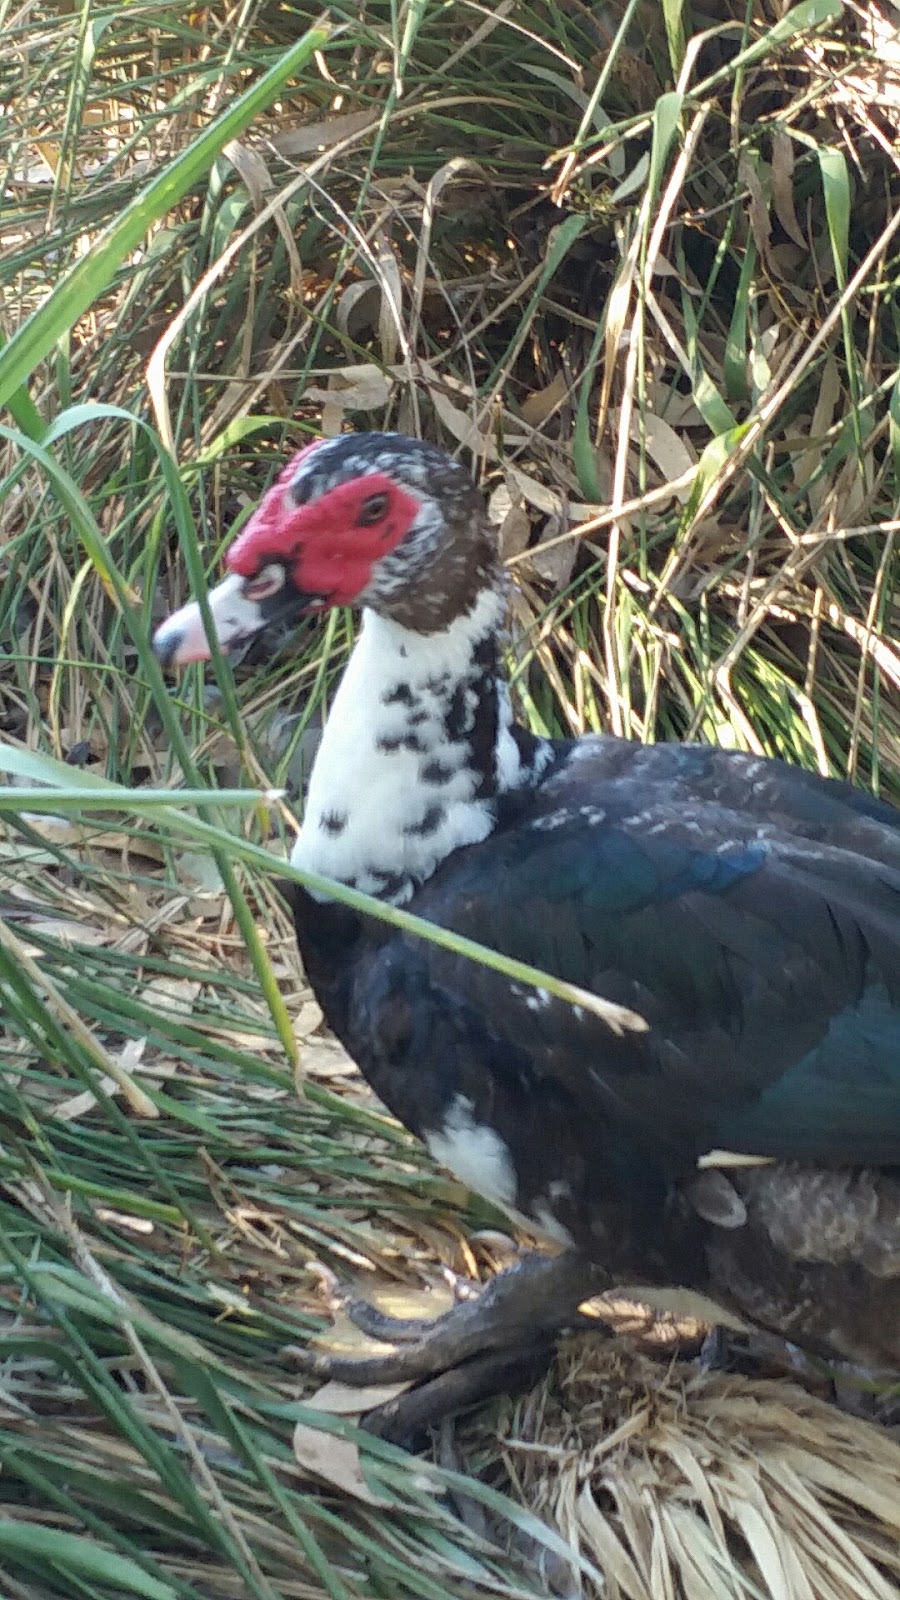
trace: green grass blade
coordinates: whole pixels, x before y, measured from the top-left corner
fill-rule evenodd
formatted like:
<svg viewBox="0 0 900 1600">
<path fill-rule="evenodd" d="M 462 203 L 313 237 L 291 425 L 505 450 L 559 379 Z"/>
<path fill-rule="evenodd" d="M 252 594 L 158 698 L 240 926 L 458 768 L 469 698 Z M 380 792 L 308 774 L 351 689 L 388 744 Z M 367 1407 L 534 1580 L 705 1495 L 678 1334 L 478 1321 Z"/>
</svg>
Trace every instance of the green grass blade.
<svg viewBox="0 0 900 1600">
<path fill-rule="evenodd" d="M 677 76 L 683 63 L 686 45 L 684 20 L 685 0 L 662 0 L 663 15 L 670 61 L 673 73 Z"/>
<path fill-rule="evenodd" d="M 0 1552 L 10 1557 L 25 1558 L 36 1574 L 49 1565 L 86 1581 L 111 1585 L 117 1592 L 139 1596 L 144 1600 L 178 1600 L 178 1591 L 170 1585 L 153 1577 L 127 1557 L 104 1548 L 94 1540 L 35 1523 L 0 1520 Z"/>
<path fill-rule="evenodd" d="M 832 258 L 839 289 L 843 290 L 847 282 L 851 200 L 849 174 L 845 156 L 840 149 L 819 147 L 817 152 L 821 176 Z"/>
<path fill-rule="evenodd" d="M 340 883 L 274 860 L 269 852 L 185 812 L 167 806 L 161 809 L 166 823 L 173 831 L 208 847 L 220 869 L 232 859 L 263 868 L 269 874 L 279 876 L 389 924 L 501 972 L 519 982 L 542 987 L 571 1003 L 606 1014 L 602 1001 L 582 990 L 530 965 L 508 958 L 493 950 Z M 90 776 L 85 788 L 92 795 L 101 791 L 110 801 L 114 796 L 122 810 L 142 812 L 153 814 L 154 793 L 131 790 Z M 49 783 L 64 780 L 66 792 L 70 791 L 71 768 L 48 757 L 28 756 L 32 772 L 39 773 Z M 0 746 L 0 770 L 16 771 L 21 765 L 21 752 Z M 209 800 L 217 799 L 215 791 L 209 791 Z"/>
<path fill-rule="evenodd" d="M 141 244 L 151 226 L 170 211 L 202 179 L 226 143 L 240 135 L 259 113 L 268 107 L 281 89 L 315 51 L 323 49 L 329 39 L 326 29 L 310 29 L 249 89 L 235 99 L 184 152 L 171 161 L 157 177 L 141 191 L 75 265 L 68 270 L 44 304 L 16 330 L 0 353 L 0 406 L 7 403 L 56 343 L 107 287 L 126 256 Z"/>
<path fill-rule="evenodd" d="M 677 132 L 685 98 L 681 93 L 673 91 L 660 96 L 653 110 L 652 123 L 653 132 L 647 189 L 651 206 L 658 197 L 668 156 Z"/>
</svg>

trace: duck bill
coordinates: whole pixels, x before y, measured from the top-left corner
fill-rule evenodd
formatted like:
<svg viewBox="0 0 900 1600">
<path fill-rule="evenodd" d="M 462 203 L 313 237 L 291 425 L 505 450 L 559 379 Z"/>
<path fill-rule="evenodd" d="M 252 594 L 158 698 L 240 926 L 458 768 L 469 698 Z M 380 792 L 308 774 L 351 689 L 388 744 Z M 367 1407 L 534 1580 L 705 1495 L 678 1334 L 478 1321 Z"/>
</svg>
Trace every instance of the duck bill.
<svg viewBox="0 0 900 1600">
<path fill-rule="evenodd" d="M 250 599 L 245 592 L 247 580 L 237 574 L 230 574 L 208 593 L 208 605 L 216 641 L 221 652 L 227 654 L 246 643 L 268 626 L 302 616 L 313 597 L 302 596 L 291 586 L 260 601 Z M 154 652 L 163 667 L 180 668 L 190 663 L 210 659 L 210 643 L 199 604 L 191 601 L 168 617 L 156 631 L 153 641 Z"/>
</svg>

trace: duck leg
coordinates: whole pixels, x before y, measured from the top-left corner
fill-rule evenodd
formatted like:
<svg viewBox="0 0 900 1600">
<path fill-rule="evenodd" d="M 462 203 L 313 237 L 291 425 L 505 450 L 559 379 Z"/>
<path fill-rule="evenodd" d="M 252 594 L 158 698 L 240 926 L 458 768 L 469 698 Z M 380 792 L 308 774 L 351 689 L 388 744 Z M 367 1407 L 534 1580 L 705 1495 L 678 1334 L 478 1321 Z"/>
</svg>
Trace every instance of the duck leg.
<svg viewBox="0 0 900 1600">
<path fill-rule="evenodd" d="M 470 1359 L 418 1384 L 368 1412 L 361 1419 L 360 1426 L 367 1431 L 407 1449 L 415 1449 L 438 1424 L 500 1394 L 518 1394 L 536 1385 L 548 1371 L 555 1351 L 555 1339 L 548 1336 L 541 1342 L 536 1340 L 528 1346 L 490 1352 Z"/>
<path fill-rule="evenodd" d="M 309 1372 L 359 1386 L 432 1377 L 476 1356 L 551 1340 L 563 1329 L 579 1324 L 578 1309 L 581 1303 L 609 1287 L 609 1278 L 595 1265 L 573 1251 L 554 1256 L 534 1253 L 494 1276 L 479 1295 L 456 1305 L 434 1320 L 393 1318 L 365 1301 L 348 1298 L 340 1306 L 362 1331 L 399 1347 L 388 1354 L 365 1357 L 345 1357 L 325 1352 L 291 1348 L 291 1352 Z"/>
<path fill-rule="evenodd" d="M 574 1251 L 552 1256 L 535 1253 L 496 1275 L 476 1297 L 461 1302 L 434 1320 L 394 1318 L 361 1299 L 341 1298 L 339 1307 L 365 1332 L 396 1347 L 390 1352 L 369 1357 L 348 1357 L 291 1346 L 288 1353 L 308 1372 L 359 1387 L 401 1381 L 430 1382 L 371 1414 L 365 1425 L 393 1439 L 422 1431 L 426 1426 L 483 1398 L 533 1380 L 548 1364 L 558 1335 L 565 1329 L 598 1323 L 579 1314 L 581 1304 L 610 1286 L 606 1273 Z"/>
</svg>

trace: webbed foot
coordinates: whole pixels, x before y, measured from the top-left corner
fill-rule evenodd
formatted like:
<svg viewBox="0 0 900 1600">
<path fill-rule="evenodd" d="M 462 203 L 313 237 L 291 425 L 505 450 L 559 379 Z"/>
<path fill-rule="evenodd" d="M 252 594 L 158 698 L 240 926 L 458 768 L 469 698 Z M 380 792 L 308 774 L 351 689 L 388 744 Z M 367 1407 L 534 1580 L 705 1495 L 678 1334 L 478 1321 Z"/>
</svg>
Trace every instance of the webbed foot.
<svg viewBox="0 0 900 1600">
<path fill-rule="evenodd" d="M 367 1414 L 362 1426 L 398 1443 L 417 1437 L 438 1421 L 490 1396 L 531 1384 L 547 1369 L 559 1334 L 565 1329 L 598 1325 L 597 1319 L 580 1314 L 580 1304 L 608 1288 L 608 1279 L 597 1267 L 572 1251 L 557 1256 L 529 1255 L 518 1264 L 497 1274 L 477 1296 L 457 1304 L 435 1320 L 394 1318 L 361 1299 L 339 1297 L 336 1304 L 364 1333 L 396 1347 L 387 1353 L 358 1357 L 292 1347 L 289 1353 L 307 1372 L 358 1387 L 404 1381 L 419 1385 Z"/>
</svg>

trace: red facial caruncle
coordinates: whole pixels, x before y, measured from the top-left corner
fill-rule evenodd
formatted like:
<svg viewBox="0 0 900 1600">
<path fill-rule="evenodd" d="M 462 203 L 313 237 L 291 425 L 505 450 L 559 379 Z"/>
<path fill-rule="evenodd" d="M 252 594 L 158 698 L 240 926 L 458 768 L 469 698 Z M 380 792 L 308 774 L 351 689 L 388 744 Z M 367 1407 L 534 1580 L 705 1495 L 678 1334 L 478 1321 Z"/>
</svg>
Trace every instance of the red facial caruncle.
<svg viewBox="0 0 900 1600">
<path fill-rule="evenodd" d="M 383 472 L 365 474 L 338 485 L 307 504 L 295 505 L 290 491 L 301 461 L 321 446 L 319 440 L 295 456 L 270 489 L 227 554 L 226 561 L 229 570 L 250 580 L 269 563 L 282 563 L 298 593 L 320 597 L 330 605 L 353 604 L 365 590 L 377 562 L 401 544 L 421 507 L 419 501 Z"/>
</svg>

